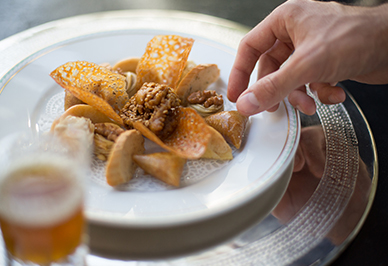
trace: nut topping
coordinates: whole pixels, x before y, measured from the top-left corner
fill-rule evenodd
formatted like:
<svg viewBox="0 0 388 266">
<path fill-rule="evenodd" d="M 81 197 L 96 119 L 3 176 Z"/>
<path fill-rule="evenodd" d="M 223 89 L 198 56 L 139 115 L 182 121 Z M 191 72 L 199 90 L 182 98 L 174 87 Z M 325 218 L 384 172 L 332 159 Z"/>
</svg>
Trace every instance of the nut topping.
<svg viewBox="0 0 388 266">
<path fill-rule="evenodd" d="M 161 138 L 167 137 L 175 128 L 178 122 L 174 117 L 176 116 L 177 110 L 180 105 L 180 100 L 172 89 L 166 85 L 151 82 L 149 83 L 144 83 L 143 85 L 124 107 L 121 111 L 121 118 L 123 119 L 124 123 L 127 128 L 132 128 L 133 122 L 140 121 L 154 133 Z"/>
<path fill-rule="evenodd" d="M 207 117 L 207 116 L 224 110 L 223 98 L 222 95 L 218 95 L 215 91 L 211 90 L 206 90 L 204 91 L 198 91 L 191 93 L 187 99 L 189 106 L 190 107 L 194 109 L 203 117 Z"/>
<path fill-rule="evenodd" d="M 188 99 L 189 104 L 201 104 L 206 108 L 208 108 L 213 105 L 215 106 L 219 106 L 223 105 L 223 99 L 222 95 L 218 95 L 215 90 L 207 90 L 203 91 L 197 91 L 189 95 Z"/>
</svg>

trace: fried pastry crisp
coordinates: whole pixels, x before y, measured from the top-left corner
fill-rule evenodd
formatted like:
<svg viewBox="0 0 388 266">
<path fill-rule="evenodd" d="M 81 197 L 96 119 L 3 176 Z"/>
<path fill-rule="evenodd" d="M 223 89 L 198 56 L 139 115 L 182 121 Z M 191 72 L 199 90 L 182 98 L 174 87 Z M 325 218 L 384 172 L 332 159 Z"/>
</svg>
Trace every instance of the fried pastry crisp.
<svg viewBox="0 0 388 266">
<path fill-rule="evenodd" d="M 230 111 L 224 111 L 208 116 L 205 120 L 209 125 L 217 130 L 224 137 L 226 141 L 230 143 L 238 149 L 240 148 L 246 129 L 248 120 L 248 117 L 242 115 L 237 111 L 234 110 Z"/>
<path fill-rule="evenodd" d="M 123 75 L 113 72 L 102 66 L 86 61 L 77 61 L 75 62 L 69 62 L 60 66 L 50 73 L 50 76 L 61 86 L 73 94 L 77 98 L 83 102 L 95 107 L 96 97 L 101 99 L 110 105 L 114 112 L 118 112 L 125 104 L 129 100 L 126 90 L 126 79 Z M 107 115 L 106 110 L 103 111 L 98 108 L 96 108 Z M 100 100 L 98 105 L 103 105 Z M 95 95 L 97 97 L 90 96 L 89 94 Z M 105 107 L 101 107 L 101 109 L 108 109 Z"/>
<path fill-rule="evenodd" d="M 72 94 L 69 91 L 65 90 L 64 108 L 65 112 L 66 111 L 70 108 L 75 105 L 83 104 L 83 102 L 77 98 Z"/>
<path fill-rule="evenodd" d="M 225 140 L 223 136 L 216 130 L 208 125 L 211 133 L 211 137 L 207 146 L 205 152 L 202 156 L 202 158 L 221 160 L 231 160 L 233 159 L 232 150 Z"/>
<path fill-rule="evenodd" d="M 181 107 L 178 110 L 176 118 L 178 123 L 175 129 L 167 138 L 161 139 L 139 121 L 133 123 L 134 128 L 140 131 L 145 137 L 159 145 L 163 148 L 183 158 L 190 159 L 198 159 L 205 153 L 208 143 L 211 137 L 210 129 L 204 120 L 194 109 Z"/>
<path fill-rule="evenodd" d="M 190 52 L 194 42 L 192 38 L 187 38 L 175 35 L 158 35 L 148 42 L 145 52 L 138 63 L 136 71 L 137 77 L 137 81 L 136 88 L 138 89 L 146 82 L 152 82 L 164 84 L 170 87 L 175 88 L 185 67 Z"/>
<path fill-rule="evenodd" d="M 83 89 L 78 89 L 74 87 L 68 87 L 67 90 L 68 90 L 75 96 L 80 99 L 84 102 L 93 107 L 108 117 L 116 123 L 123 126 L 123 122 L 121 118 L 106 101 L 94 94 L 90 92 Z"/>
<path fill-rule="evenodd" d="M 180 185 L 180 178 L 183 171 L 184 166 L 186 162 L 186 159 L 180 157 L 170 152 L 162 152 L 158 153 L 146 154 L 138 155 L 134 155 L 133 159 L 145 172 L 170 185 L 177 187 Z"/>
</svg>

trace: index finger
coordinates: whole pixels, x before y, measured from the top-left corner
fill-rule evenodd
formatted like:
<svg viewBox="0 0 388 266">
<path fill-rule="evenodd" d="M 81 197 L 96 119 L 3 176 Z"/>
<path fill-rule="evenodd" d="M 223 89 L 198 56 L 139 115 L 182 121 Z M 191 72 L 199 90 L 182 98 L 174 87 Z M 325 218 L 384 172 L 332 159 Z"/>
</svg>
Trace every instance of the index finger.
<svg viewBox="0 0 388 266">
<path fill-rule="evenodd" d="M 250 76 L 258 60 L 262 54 L 273 46 L 277 38 L 271 28 L 271 26 L 267 19 L 260 23 L 245 36 L 241 41 L 239 45 L 234 63 L 230 73 L 228 85 L 227 96 L 230 101 L 235 102 L 241 93 L 248 87 Z"/>
<path fill-rule="evenodd" d="M 238 48 L 235 60 L 230 75 L 229 79 L 227 97 L 233 102 L 235 102 L 242 92 L 247 89 L 250 76 L 255 66 L 261 55 L 270 49 L 275 43 L 278 40 L 284 43 L 292 43 L 292 39 L 288 31 L 289 29 L 286 24 L 287 16 L 292 8 L 292 4 L 287 1 L 278 7 L 243 38 Z"/>
</svg>

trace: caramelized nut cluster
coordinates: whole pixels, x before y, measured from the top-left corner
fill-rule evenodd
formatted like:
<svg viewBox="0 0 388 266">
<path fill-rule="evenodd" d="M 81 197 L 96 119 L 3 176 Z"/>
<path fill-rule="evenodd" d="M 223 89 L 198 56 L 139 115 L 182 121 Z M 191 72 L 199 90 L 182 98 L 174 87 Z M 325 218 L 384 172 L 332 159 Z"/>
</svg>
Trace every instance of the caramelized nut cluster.
<svg viewBox="0 0 388 266">
<path fill-rule="evenodd" d="M 132 128 L 132 123 L 136 121 L 140 121 L 154 133 L 162 139 L 168 136 L 175 129 L 178 122 L 175 118 L 180 104 L 180 100 L 173 90 L 166 85 L 150 82 L 148 83 L 144 83 L 143 85 L 124 107 L 121 111 L 121 118 L 123 119 L 124 123 L 127 128 Z"/>
</svg>

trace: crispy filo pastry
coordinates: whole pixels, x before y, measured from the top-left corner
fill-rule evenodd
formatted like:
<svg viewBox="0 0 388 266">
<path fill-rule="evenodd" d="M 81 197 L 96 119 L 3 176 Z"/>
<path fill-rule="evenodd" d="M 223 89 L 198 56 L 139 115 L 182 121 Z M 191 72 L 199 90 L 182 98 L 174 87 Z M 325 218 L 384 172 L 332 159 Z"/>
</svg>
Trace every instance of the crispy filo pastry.
<svg viewBox="0 0 388 266">
<path fill-rule="evenodd" d="M 233 159 L 232 150 L 221 134 L 213 128 L 209 126 L 207 127 L 209 128 L 211 133 L 211 137 L 206 148 L 206 150 L 204 154 L 203 154 L 201 158 L 211 159 L 224 160 L 231 160 Z"/>
<path fill-rule="evenodd" d="M 161 153 L 156 153 L 140 155 L 134 155 L 133 159 L 145 172 L 162 181 L 172 186 L 179 187 L 180 183 L 180 179 L 183 171 L 184 166 L 187 160 L 178 156 L 173 153 L 169 152 L 159 152 Z"/>
<path fill-rule="evenodd" d="M 237 111 L 224 111 L 216 113 L 205 118 L 207 124 L 216 129 L 225 139 L 228 142 L 238 149 L 240 148 L 246 129 L 248 120 L 248 117 L 242 115 Z"/>
<path fill-rule="evenodd" d="M 188 57 L 194 42 L 192 38 L 187 38 L 176 35 L 157 35 L 148 42 L 145 53 L 144 53 L 138 62 L 136 72 L 137 78 L 136 91 L 146 82 L 152 82 L 164 84 L 170 87 L 175 88 L 180 79 L 187 62 Z"/>
<path fill-rule="evenodd" d="M 50 75 L 57 83 L 82 102 L 94 107 L 117 123 L 122 124 L 122 120 L 118 114 L 122 107 L 128 102 L 129 98 L 126 89 L 126 77 L 120 74 L 112 72 L 105 67 L 86 61 L 77 61 L 75 62 L 69 62 L 60 66 L 50 73 Z"/>
<path fill-rule="evenodd" d="M 178 119 L 178 124 L 174 131 L 166 138 L 161 139 L 157 136 L 142 123 L 138 121 L 133 123 L 133 127 L 137 129 L 147 138 L 168 151 L 175 153 L 178 156 L 188 159 L 198 159 L 204 154 L 209 141 L 211 137 L 210 129 L 203 118 L 193 109 L 186 107 L 181 107 L 175 119 Z"/>
</svg>

